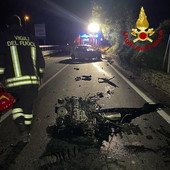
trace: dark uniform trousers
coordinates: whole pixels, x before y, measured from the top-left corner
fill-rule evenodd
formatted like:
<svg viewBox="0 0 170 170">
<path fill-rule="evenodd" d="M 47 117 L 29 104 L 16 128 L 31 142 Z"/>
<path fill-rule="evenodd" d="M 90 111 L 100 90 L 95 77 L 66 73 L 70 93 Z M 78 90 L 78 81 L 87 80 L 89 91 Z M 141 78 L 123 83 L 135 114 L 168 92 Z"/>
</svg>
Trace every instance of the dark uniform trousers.
<svg viewBox="0 0 170 170">
<path fill-rule="evenodd" d="M 33 116 L 33 104 L 38 95 L 38 86 L 36 85 L 28 85 L 24 87 L 21 86 L 16 88 L 11 88 L 7 89 L 7 92 L 11 93 L 16 99 L 16 101 L 12 109 L 12 117 L 19 129 L 19 130 L 21 133 L 25 131 L 30 131 L 30 127 L 32 122 Z"/>
<path fill-rule="evenodd" d="M 32 114 L 33 107 L 33 103 L 36 98 L 38 94 L 39 80 L 42 78 L 45 66 L 45 62 L 40 48 L 35 37 L 19 27 L 9 29 L 1 35 L 0 48 L 0 81 L 4 81 L 7 92 L 11 93 L 16 99 L 16 103 L 12 109 L 12 116 L 14 120 L 19 126 L 19 131 L 24 132 L 27 126 L 28 130 L 31 126 L 31 122 L 33 118 L 33 112 Z"/>
</svg>

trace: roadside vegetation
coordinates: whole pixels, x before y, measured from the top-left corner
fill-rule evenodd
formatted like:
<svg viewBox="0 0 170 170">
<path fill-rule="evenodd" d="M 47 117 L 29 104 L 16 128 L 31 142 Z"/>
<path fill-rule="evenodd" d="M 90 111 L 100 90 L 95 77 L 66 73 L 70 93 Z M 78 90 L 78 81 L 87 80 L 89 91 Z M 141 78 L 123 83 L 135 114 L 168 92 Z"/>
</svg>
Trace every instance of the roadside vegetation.
<svg viewBox="0 0 170 170">
<path fill-rule="evenodd" d="M 116 60 L 123 66 L 133 69 L 140 69 L 141 67 L 146 68 L 152 69 L 158 71 L 165 72 L 168 62 L 166 58 L 164 69 L 162 66 L 165 53 L 169 35 L 170 35 L 170 20 L 165 20 L 160 23 L 158 28 L 154 28 L 155 33 L 150 37 L 153 41 L 152 43 L 148 41 L 137 41 L 134 46 L 138 46 L 142 47 L 146 46 L 148 48 L 145 50 L 138 50 L 129 46 L 129 45 L 125 44 L 125 40 L 123 34 L 126 31 L 128 35 L 128 40 L 132 42 L 135 38 L 131 33 L 133 28 L 136 28 L 136 22 L 138 18 L 138 14 L 136 17 L 136 13 L 140 12 L 140 9 L 136 9 L 136 12 L 130 8 L 130 4 L 122 3 L 120 1 L 114 1 L 108 0 L 106 5 L 102 0 L 94 0 L 93 8 L 92 11 L 92 15 L 93 21 L 99 22 L 101 26 L 101 31 L 105 40 L 109 42 L 110 46 L 107 50 L 107 54 L 111 56 Z M 160 31 L 162 31 L 162 37 L 159 42 L 157 41 Z M 149 47 L 150 44 L 153 44 L 153 46 Z M 151 24 L 148 28 L 152 28 Z M 154 44 L 154 42 L 158 42 Z M 102 45 L 104 46 L 104 42 Z M 147 16 L 147 11 L 146 14 Z M 135 17 L 134 14 L 135 13 Z"/>
</svg>

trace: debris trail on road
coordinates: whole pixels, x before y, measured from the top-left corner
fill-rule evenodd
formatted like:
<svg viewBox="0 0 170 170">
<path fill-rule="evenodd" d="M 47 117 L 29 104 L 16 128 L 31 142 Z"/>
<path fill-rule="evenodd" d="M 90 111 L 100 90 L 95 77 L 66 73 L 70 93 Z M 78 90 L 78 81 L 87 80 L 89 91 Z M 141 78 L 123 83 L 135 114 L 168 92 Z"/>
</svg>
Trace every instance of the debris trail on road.
<svg viewBox="0 0 170 170">
<path fill-rule="evenodd" d="M 97 158 L 100 160 L 101 158 L 106 161 L 108 152 L 107 154 L 102 151 L 112 151 L 112 154 L 117 157 L 116 166 L 124 166 L 119 161 L 119 156 L 124 156 L 131 155 L 131 153 L 142 152 L 160 152 L 157 150 L 153 150 L 142 145 L 139 146 L 115 143 L 114 142 L 113 138 L 118 135 L 123 139 L 123 134 L 130 135 L 143 135 L 143 133 L 138 125 L 134 125 L 131 120 L 144 114 L 148 114 L 155 111 L 159 108 L 164 106 L 160 104 L 152 104 L 146 103 L 140 108 L 112 108 L 102 109 L 97 103 L 98 100 L 103 97 L 104 94 L 98 93 L 93 96 L 89 96 L 84 99 L 80 97 L 75 97 L 75 96 L 63 98 L 58 99 L 55 108 L 55 112 L 57 116 L 55 125 L 48 126 L 46 130 L 48 135 L 51 137 L 51 141 L 47 145 L 46 150 L 43 154 L 39 159 L 39 163 L 40 169 L 44 169 L 48 167 L 69 167 L 69 169 L 73 162 L 74 168 L 80 168 L 80 160 L 84 160 L 81 166 L 85 166 L 88 167 L 87 162 L 91 161 Z M 91 159 L 95 155 L 96 151 L 98 153 L 95 158 Z M 89 166 L 97 166 L 100 164 L 98 163 Z M 90 152 L 91 149 L 94 152 Z M 86 156 L 86 162 L 84 159 Z M 87 154 L 89 155 L 87 159 Z"/>
</svg>

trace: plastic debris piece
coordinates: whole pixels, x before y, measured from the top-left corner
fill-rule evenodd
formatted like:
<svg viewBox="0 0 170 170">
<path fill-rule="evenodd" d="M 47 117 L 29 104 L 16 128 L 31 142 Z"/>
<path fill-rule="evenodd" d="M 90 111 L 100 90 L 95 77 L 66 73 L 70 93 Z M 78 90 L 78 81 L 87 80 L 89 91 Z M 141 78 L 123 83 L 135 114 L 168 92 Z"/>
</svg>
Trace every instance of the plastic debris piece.
<svg viewBox="0 0 170 170">
<path fill-rule="evenodd" d="M 101 83 L 107 83 L 112 86 L 117 87 L 118 87 L 116 84 L 111 81 L 109 81 L 115 77 L 113 75 L 113 77 L 108 79 L 106 78 L 98 78 L 98 82 Z"/>
<path fill-rule="evenodd" d="M 85 80 L 90 81 L 92 77 L 91 75 L 83 75 L 82 78 L 82 80 Z"/>
<path fill-rule="evenodd" d="M 74 68 L 74 70 L 79 70 L 79 68 Z"/>
<path fill-rule="evenodd" d="M 81 77 L 76 77 L 75 79 L 76 81 L 80 81 L 81 79 Z"/>
<path fill-rule="evenodd" d="M 104 97 L 104 93 L 100 92 L 99 93 L 98 91 L 97 96 L 100 98 Z"/>
</svg>

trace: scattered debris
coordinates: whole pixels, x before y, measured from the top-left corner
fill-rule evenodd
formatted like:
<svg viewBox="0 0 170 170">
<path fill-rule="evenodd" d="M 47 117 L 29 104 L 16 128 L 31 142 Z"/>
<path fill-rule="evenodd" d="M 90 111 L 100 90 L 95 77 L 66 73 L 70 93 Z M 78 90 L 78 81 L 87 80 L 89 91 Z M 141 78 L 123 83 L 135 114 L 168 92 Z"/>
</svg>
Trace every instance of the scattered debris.
<svg viewBox="0 0 170 170">
<path fill-rule="evenodd" d="M 109 91 L 108 89 L 107 94 L 112 95 L 113 93 L 110 89 Z"/>
<path fill-rule="evenodd" d="M 78 81 L 82 80 L 89 81 L 91 80 L 92 76 L 90 75 L 84 75 L 81 77 L 76 77 L 75 80 Z"/>
<path fill-rule="evenodd" d="M 105 96 L 106 97 L 110 99 L 111 97 L 112 94 L 113 96 L 114 92 L 115 89 L 111 88 L 110 86 L 106 86 L 105 89 L 105 94 L 104 92 Z"/>
<path fill-rule="evenodd" d="M 96 100 L 96 101 L 100 99 L 101 98 L 105 97 L 105 94 L 102 92 L 98 92 L 93 96 L 89 96 L 89 98 L 92 98 Z"/>
<path fill-rule="evenodd" d="M 98 92 L 96 95 L 100 98 L 104 97 L 104 94 L 102 92 Z"/>
<path fill-rule="evenodd" d="M 74 68 L 74 70 L 79 70 L 79 68 Z"/>
<path fill-rule="evenodd" d="M 76 81 L 80 81 L 81 79 L 81 77 L 76 77 L 75 79 Z"/>
<path fill-rule="evenodd" d="M 110 80 L 114 78 L 115 77 L 113 77 L 109 79 L 105 78 L 98 78 L 98 82 L 101 83 L 107 83 L 112 86 L 117 87 L 119 87 L 114 83 L 110 81 Z"/>
<path fill-rule="evenodd" d="M 162 148 L 155 150 L 142 146 L 130 145 L 121 145 L 112 141 L 112 138 L 118 135 L 121 137 L 123 137 L 122 133 L 138 135 L 143 135 L 142 131 L 141 131 L 139 126 L 131 123 L 130 124 L 131 120 L 142 115 L 155 111 L 163 105 L 159 104 L 152 104 L 146 103 L 140 108 L 102 108 L 97 102 L 100 98 L 104 97 L 104 93 L 98 92 L 96 95 L 87 97 L 84 99 L 80 97 L 73 96 L 60 99 L 56 102 L 55 112 L 57 116 L 55 125 L 48 126 L 46 130 L 48 135 L 52 138 L 47 145 L 46 150 L 40 158 L 39 161 L 39 165 L 40 169 L 51 169 L 55 167 L 59 168 L 61 165 L 64 170 L 64 167 L 71 169 L 72 162 L 74 162 L 74 168 L 79 166 L 79 169 L 84 169 L 84 167 L 98 166 L 101 161 L 106 159 L 109 155 L 103 155 L 99 152 L 105 141 L 109 148 L 111 143 L 115 145 L 112 152 L 120 155 L 121 154 L 129 155 L 134 153 L 151 151 L 155 153 L 162 151 L 166 148 Z M 124 167 L 115 158 L 114 163 L 124 169 Z M 93 164 L 92 164 L 87 161 L 93 161 Z M 165 156 L 168 152 L 163 152 Z M 135 164 L 134 160 L 131 164 Z M 94 161 L 99 161 L 95 163 Z"/>
<path fill-rule="evenodd" d="M 83 75 L 82 78 L 82 80 L 90 81 L 92 77 L 91 75 Z"/>
<path fill-rule="evenodd" d="M 115 62 L 112 60 L 107 61 L 111 64 L 113 64 Z"/>
<path fill-rule="evenodd" d="M 103 98 L 103 93 L 98 93 L 94 96 L 89 97 L 85 99 L 78 97 L 73 96 L 65 98 L 61 105 L 61 98 L 56 105 L 55 111 L 57 114 L 56 124 L 55 128 L 55 132 L 50 135 L 58 137 L 56 138 L 61 138 L 70 141 L 75 142 L 75 137 L 79 138 L 80 136 L 84 138 L 84 142 L 85 141 L 89 140 L 90 145 L 93 143 L 97 144 L 97 143 L 101 144 L 102 141 L 105 140 L 107 141 L 110 134 L 114 135 L 123 131 L 129 134 L 133 133 L 137 135 L 142 133 L 138 125 L 132 126 L 130 123 L 127 127 L 126 124 L 131 122 L 131 120 L 144 114 L 147 114 L 151 112 L 155 111 L 163 105 L 159 104 L 150 104 L 146 103 L 143 107 L 139 108 L 112 108 L 102 109 L 100 105 L 97 104 L 97 102 L 102 96 Z"/>
</svg>

